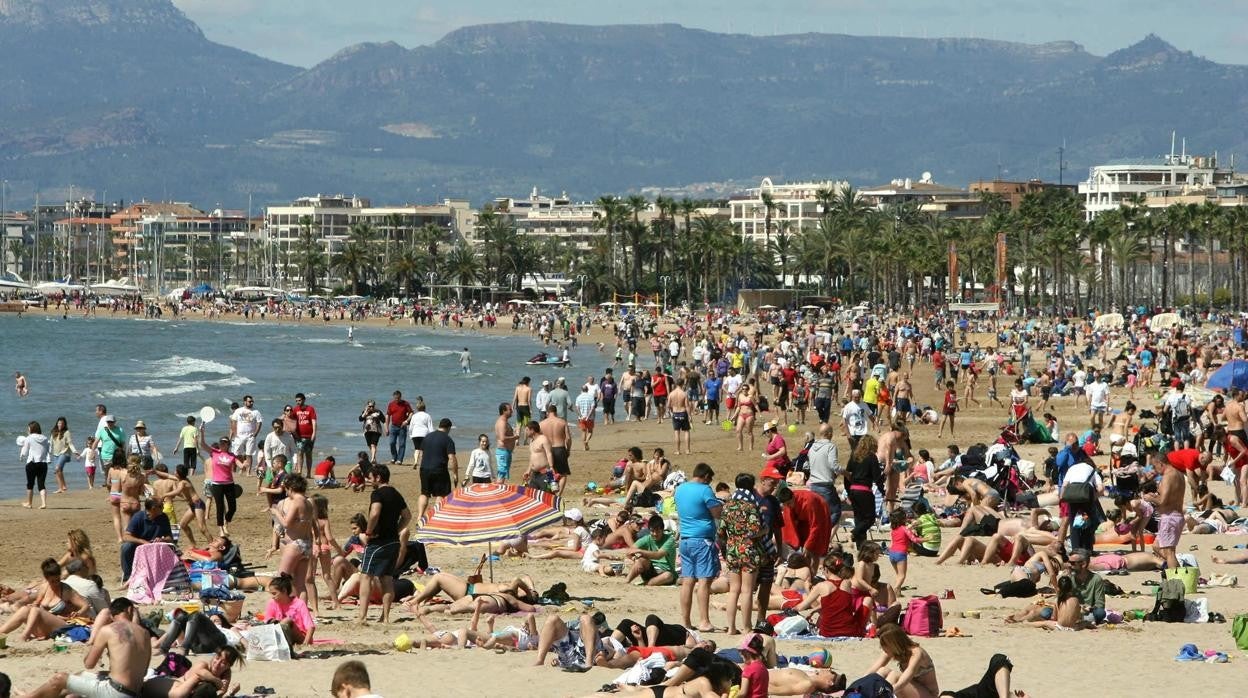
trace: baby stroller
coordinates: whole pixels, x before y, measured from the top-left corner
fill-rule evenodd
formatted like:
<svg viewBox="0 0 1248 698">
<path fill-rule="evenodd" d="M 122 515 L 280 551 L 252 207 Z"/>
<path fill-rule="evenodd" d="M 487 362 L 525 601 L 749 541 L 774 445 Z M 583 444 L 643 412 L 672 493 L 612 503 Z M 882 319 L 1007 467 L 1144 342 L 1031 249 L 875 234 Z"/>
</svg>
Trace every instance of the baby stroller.
<svg viewBox="0 0 1248 698">
<path fill-rule="evenodd" d="M 1054 443 L 1055 439 L 1044 424 L 1034 419 L 1032 411 L 1025 406 L 1015 405 L 1010 408 L 1012 412 L 1010 422 L 1001 429 L 1001 440 L 1008 444 L 1039 443 Z"/>
</svg>

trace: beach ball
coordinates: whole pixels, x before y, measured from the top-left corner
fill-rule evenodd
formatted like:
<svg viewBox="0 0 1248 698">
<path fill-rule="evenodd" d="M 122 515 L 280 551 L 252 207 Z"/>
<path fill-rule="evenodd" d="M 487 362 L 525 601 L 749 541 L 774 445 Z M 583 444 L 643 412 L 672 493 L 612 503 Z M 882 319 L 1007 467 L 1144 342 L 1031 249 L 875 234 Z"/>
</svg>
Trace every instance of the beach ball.
<svg viewBox="0 0 1248 698">
<path fill-rule="evenodd" d="M 593 481 L 589 481 L 586 486 L 586 490 L 589 492 L 595 492 L 598 488 L 597 483 Z"/>
<path fill-rule="evenodd" d="M 733 427 L 733 424 L 731 420 L 725 419 L 721 424 L 722 429 L 727 432 L 728 431 L 732 431 Z"/>
<path fill-rule="evenodd" d="M 413 644 L 411 639 L 405 632 L 396 637 L 394 643 L 395 649 L 401 652 L 406 652 L 412 648 Z"/>
<path fill-rule="evenodd" d="M 811 667 L 818 668 L 822 668 L 827 667 L 830 663 L 830 652 L 825 648 L 819 648 L 808 654 L 808 660 Z"/>
<path fill-rule="evenodd" d="M 788 433 L 793 434 L 797 433 L 797 426 L 792 424 L 788 426 Z"/>
</svg>

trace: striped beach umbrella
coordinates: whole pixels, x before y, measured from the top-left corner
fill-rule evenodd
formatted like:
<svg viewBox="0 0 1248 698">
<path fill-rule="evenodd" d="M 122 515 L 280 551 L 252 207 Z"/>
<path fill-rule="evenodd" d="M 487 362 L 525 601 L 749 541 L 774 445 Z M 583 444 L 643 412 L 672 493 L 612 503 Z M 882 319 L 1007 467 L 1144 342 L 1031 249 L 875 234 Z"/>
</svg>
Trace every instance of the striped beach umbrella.
<svg viewBox="0 0 1248 698">
<path fill-rule="evenodd" d="M 495 542 L 518 537 L 546 526 L 558 523 L 563 519 L 558 498 L 549 492 L 521 486 L 477 483 L 456 490 L 436 504 L 417 531 L 416 538 L 426 544 L 470 545 Z M 490 569 L 492 579 L 492 559 Z"/>
</svg>

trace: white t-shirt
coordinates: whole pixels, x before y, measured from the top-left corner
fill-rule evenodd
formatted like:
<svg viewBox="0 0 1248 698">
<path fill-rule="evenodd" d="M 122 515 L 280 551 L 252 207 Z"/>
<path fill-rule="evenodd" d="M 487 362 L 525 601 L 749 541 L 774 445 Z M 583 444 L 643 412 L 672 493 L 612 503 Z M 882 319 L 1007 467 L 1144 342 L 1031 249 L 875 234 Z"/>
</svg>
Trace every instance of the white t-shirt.
<svg viewBox="0 0 1248 698">
<path fill-rule="evenodd" d="M 262 421 L 259 411 L 243 406 L 239 406 L 230 416 L 230 420 L 235 423 L 235 434 L 236 438 L 248 438 L 254 436 L 259 430 Z"/>
<path fill-rule="evenodd" d="M 583 571 L 590 573 L 597 573 L 599 564 L 600 548 L 598 544 L 592 542 L 584 548 L 584 552 L 581 563 Z"/>
<path fill-rule="evenodd" d="M 273 432 L 266 436 L 263 445 L 263 455 L 266 463 L 272 463 L 274 458 L 278 455 L 282 455 L 289 458 L 290 454 L 293 449 L 293 442 L 292 437 L 284 433 L 280 436 Z"/>
<path fill-rule="evenodd" d="M 1090 483 L 1095 488 L 1099 489 L 1102 485 L 1101 476 L 1092 466 L 1085 462 L 1079 462 L 1069 467 L 1066 472 L 1062 482 L 1064 486 L 1071 483 Z"/>
<path fill-rule="evenodd" d="M 423 410 L 413 413 L 410 424 L 410 436 L 413 438 L 422 438 L 434 429 L 432 419 L 428 412 Z"/>
<path fill-rule="evenodd" d="M 1088 385 L 1086 389 L 1086 392 L 1091 408 L 1106 408 L 1108 404 L 1109 388 L 1108 384 L 1099 380 Z"/>
<path fill-rule="evenodd" d="M 723 379 L 723 389 L 725 392 L 726 396 L 735 397 L 743 382 L 743 378 L 739 375 L 732 375 L 730 374 Z"/>
<path fill-rule="evenodd" d="M 480 448 L 476 448 L 470 454 L 468 466 L 468 476 L 471 478 L 493 478 L 492 459 L 492 454 L 485 449 Z"/>
<path fill-rule="evenodd" d="M 859 403 L 851 401 L 845 405 L 842 410 L 841 415 L 846 424 L 850 436 L 862 436 L 867 434 L 868 428 L 867 420 L 865 411 Z"/>
<path fill-rule="evenodd" d="M 569 545 L 569 548 L 580 550 L 584 550 L 592 544 L 592 538 L 587 528 L 583 525 L 578 524 L 574 529 L 574 533 L 579 539 L 579 545 L 572 544 L 576 546 Z"/>
</svg>

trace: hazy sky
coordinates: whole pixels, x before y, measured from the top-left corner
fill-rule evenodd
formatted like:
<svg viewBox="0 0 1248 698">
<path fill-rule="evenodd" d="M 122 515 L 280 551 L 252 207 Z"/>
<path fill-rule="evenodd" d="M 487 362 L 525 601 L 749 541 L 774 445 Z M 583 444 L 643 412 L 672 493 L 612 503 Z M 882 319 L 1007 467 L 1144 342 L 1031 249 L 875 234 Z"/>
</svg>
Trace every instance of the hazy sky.
<svg viewBox="0 0 1248 698">
<path fill-rule="evenodd" d="M 520 20 L 537 20 L 584 24 L 628 24 L 670 22 L 722 32 L 761 34 L 818 32 L 919 37 L 970 36 L 1036 43 L 1057 40 L 1074 40 L 1095 54 L 1107 54 L 1153 32 L 1181 49 L 1224 63 L 1248 64 L 1248 0 L 1091 0 L 789 0 L 519 0 L 464 0 L 431 2 L 408 0 L 173 0 L 211 39 L 287 63 L 309 67 L 352 43 L 392 40 L 409 47 L 432 43 L 453 29 L 467 25 Z"/>
</svg>

